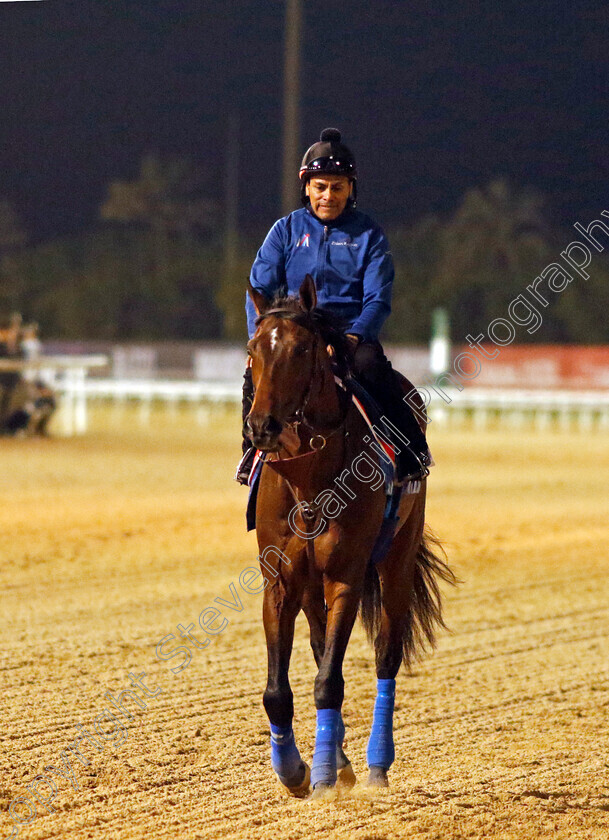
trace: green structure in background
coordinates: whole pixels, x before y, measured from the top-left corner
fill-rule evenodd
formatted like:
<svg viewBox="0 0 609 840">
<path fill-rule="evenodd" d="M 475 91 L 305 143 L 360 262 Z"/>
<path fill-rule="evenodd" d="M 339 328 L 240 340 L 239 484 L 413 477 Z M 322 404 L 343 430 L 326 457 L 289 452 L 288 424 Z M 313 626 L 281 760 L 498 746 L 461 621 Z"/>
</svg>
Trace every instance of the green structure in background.
<svg viewBox="0 0 609 840">
<path fill-rule="evenodd" d="M 430 345 L 430 371 L 434 378 L 444 373 L 449 369 L 451 353 L 449 319 L 447 309 L 440 307 L 434 309 L 432 313 L 432 323 Z"/>
</svg>

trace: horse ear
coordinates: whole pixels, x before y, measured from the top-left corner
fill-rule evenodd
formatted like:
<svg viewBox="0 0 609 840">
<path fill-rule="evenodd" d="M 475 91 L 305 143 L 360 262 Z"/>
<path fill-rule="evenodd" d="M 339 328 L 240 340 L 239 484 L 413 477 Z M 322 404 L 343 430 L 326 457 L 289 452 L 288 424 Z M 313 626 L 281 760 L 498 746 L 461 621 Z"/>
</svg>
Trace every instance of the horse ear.
<svg viewBox="0 0 609 840">
<path fill-rule="evenodd" d="M 312 311 L 317 305 L 317 297 L 314 278 L 309 274 L 307 274 L 299 290 L 299 298 L 302 309 L 306 312 Z"/>
<path fill-rule="evenodd" d="M 261 293 L 252 286 L 250 281 L 248 279 L 248 294 L 255 308 L 257 315 L 263 315 L 270 307 L 270 301 Z"/>
</svg>

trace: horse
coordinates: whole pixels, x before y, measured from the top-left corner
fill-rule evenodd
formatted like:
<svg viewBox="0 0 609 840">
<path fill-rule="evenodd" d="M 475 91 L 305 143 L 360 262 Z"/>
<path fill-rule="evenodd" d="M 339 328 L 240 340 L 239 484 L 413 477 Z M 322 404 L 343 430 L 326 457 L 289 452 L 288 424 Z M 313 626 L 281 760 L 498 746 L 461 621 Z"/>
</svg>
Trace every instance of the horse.
<svg viewBox="0 0 609 840">
<path fill-rule="evenodd" d="M 454 575 L 441 555 L 441 546 L 425 525 L 426 479 L 421 481 L 418 491 L 402 496 L 397 513 L 398 522 L 386 555 L 376 566 L 369 559 L 383 520 L 387 496 L 371 466 L 369 429 L 348 392 L 341 388 L 335 374 L 349 375 L 349 345 L 335 318 L 317 307 L 315 281 L 307 274 L 297 296 L 268 299 L 250 285 L 248 291 L 257 312 L 257 330 L 247 347 L 256 392 L 243 429 L 263 455 L 256 506 L 256 529 L 263 586 L 263 620 L 268 658 L 268 678 L 262 701 L 270 723 L 272 768 L 289 795 L 314 798 L 336 796 L 336 788 L 353 786 L 357 778 L 343 749 L 344 729 L 341 711 L 344 696 L 343 659 L 358 612 L 375 651 L 377 690 L 367 756 L 369 771 L 366 785 L 375 788 L 388 787 L 388 771 L 394 759 L 393 720 L 396 676 L 402 662 L 408 667 L 428 645 L 434 646 L 436 629 L 444 625 L 439 580 L 454 584 Z M 293 733 L 294 704 L 288 676 L 296 617 L 302 608 L 309 623 L 311 648 L 318 670 L 313 689 L 317 713 L 314 755 L 311 769 L 301 757 Z"/>
</svg>

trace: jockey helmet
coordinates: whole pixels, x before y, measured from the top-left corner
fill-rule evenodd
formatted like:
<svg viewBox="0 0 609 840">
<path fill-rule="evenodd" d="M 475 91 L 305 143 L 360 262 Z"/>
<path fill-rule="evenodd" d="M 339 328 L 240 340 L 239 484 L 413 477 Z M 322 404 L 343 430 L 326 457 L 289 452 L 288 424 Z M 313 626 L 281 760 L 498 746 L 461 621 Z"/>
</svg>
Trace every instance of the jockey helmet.
<svg viewBox="0 0 609 840">
<path fill-rule="evenodd" d="M 356 188 L 357 174 L 355 158 L 350 150 L 341 141 L 341 132 L 334 128 L 326 128 L 321 132 L 320 140 L 309 147 L 304 156 L 300 168 L 299 175 L 301 182 L 301 197 L 303 204 L 307 205 L 309 201 L 306 191 L 306 182 L 315 175 L 343 175 L 348 177 L 353 186 L 348 206 L 355 207 L 356 201 Z"/>
</svg>

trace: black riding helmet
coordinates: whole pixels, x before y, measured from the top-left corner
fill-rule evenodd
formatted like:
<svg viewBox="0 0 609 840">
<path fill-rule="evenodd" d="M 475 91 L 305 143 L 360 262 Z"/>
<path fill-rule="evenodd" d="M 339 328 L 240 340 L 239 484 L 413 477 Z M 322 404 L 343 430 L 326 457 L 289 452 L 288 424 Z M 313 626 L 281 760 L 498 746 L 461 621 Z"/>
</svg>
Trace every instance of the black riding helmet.
<svg viewBox="0 0 609 840">
<path fill-rule="evenodd" d="M 310 177 L 320 174 L 331 174 L 347 176 L 353 185 L 352 194 L 348 201 L 348 207 L 356 207 L 356 197 L 357 173 L 355 159 L 352 153 L 341 141 L 341 132 L 334 128 L 326 128 L 321 133 L 319 141 L 308 148 L 303 158 L 299 173 L 301 181 L 301 200 L 306 207 L 310 201 L 306 193 L 306 183 Z"/>
</svg>

